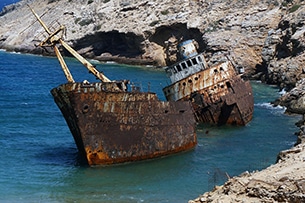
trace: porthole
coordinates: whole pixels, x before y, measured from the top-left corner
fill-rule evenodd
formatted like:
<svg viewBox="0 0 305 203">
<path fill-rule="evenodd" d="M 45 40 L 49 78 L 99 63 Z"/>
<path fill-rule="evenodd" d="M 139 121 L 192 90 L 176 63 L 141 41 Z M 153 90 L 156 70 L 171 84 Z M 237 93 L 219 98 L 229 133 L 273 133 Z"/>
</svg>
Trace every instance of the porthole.
<svg viewBox="0 0 305 203">
<path fill-rule="evenodd" d="M 83 113 L 87 113 L 89 110 L 89 105 L 87 104 L 86 103 L 83 107 L 82 111 Z"/>
</svg>

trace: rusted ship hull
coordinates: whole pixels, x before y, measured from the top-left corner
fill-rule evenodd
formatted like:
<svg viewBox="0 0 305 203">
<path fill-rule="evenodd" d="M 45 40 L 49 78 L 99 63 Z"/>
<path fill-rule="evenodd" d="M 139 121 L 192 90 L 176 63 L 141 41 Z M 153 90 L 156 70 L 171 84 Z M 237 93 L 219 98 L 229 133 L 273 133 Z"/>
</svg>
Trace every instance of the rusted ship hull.
<svg viewBox="0 0 305 203">
<path fill-rule="evenodd" d="M 171 84 L 163 89 L 165 96 L 168 101 L 191 101 L 195 114 L 196 119 L 198 122 L 215 124 L 220 125 L 225 124 L 246 125 L 252 118 L 254 107 L 254 101 L 252 93 L 252 89 L 249 81 L 245 81 L 238 75 L 237 75 L 234 67 L 231 62 L 227 61 L 214 66 L 207 68 L 203 59 L 202 61 L 203 56 L 199 55 L 189 58 L 188 61 L 191 66 L 196 69 L 203 69 Z"/>
<path fill-rule="evenodd" d="M 195 129 L 196 125 L 191 104 L 187 101 L 183 102 L 173 102 L 159 101 L 155 93 L 129 92 L 116 91 L 112 90 L 112 83 L 94 83 L 90 84 L 76 83 L 67 83 L 51 90 L 53 96 L 56 103 L 60 109 L 69 127 L 79 151 L 84 154 L 89 165 L 103 165 L 141 160 L 154 158 L 188 150 L 194 148 L 197 142 Z"/>
</svg>

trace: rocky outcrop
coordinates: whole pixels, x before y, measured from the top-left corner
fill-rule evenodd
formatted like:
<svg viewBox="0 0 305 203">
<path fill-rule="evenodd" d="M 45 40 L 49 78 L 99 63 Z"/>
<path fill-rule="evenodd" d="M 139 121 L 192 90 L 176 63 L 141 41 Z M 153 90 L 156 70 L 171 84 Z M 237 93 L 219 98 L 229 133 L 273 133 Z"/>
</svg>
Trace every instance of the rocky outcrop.
<svg viewBox="0 0 305 203">
<path fill-rule="evenodd" d="M 277 163 L 261 171 L 251 173 L 245 172 L 239 176 L 230 178 L 224 185 L 215 187 L 213 191 L 204 194 L 194 200 L 190 200 L 189 203 L 222 203 L 245 202 L 259 203 L 262 202 L 293 202 L 298 203 L 305 202 L 305 176 L 304 172 L 305 162 L 305 144 L 304 127 L 303 127 L 299 134 L 299 141 L 297 145 L 291 149 L 283 151 L 279 154 Z"/>
<path fill-rule="evenodd" d="M 285 106 L 286 108 L 286 113 L 295 114 L 300 114 L 304 116 L 305 114 L 305 79 L 303 78 L 296 83 L 296 87 L 291 90 L 275 101 L 272 103 L 277 106 L 278 105 Z"/>
<path fill-rule="evenodd" d="M 286 88 L 289 90 L 294 87 L 297 81 L 304 77 L 304 50 L 305 46 L 304 42 L 304 34 L 305 32 L 304 21 L 305 8 L 297 3 L 296 5 L 292 6 L 287 14 L 281 18 L 281 20 L 278 25 L 277 29 L 273 29 L 268 32 L 268 36 L 265 41 L 265 44 L 263 48 L 262 55 L 263 62 L 267 68 L 266 81 L 270 83 L 277 84 L 282 88 Z"/>
<path fill-rule="evenodd" d="M 131 61 L 141 63 L 145 62 L 159 66 L 164 66 L 166 60 L 164 50 L 165 44 L 168 39 L 174 36 L 178 39 L 183 39 L 193 38 L 202 44 L 202 32 L 197 28 L 188 26 L 190 9 L 189 1 L 142 1 L 138 0 L 114 1 L 89 0 L 61 1 L 52 0 L 36 1 L 24 0 L 15 5 L 13 10 L 5 8 L 0 18 L 1 27 L 0 30 L 0 48 L 13 51 L 47 54 L 50 54 L 42 49 L 33 45 L 37 42 L 43 40 L 43 31 L 39 24 L 35 22 L 34 16 L 30 12 L 26 4 L 30 4 L 48 25 L 52 25 L 55 21 L 66 26 L 65 41 L 86 57 L 91 58 L 96 58 L 100 60 L 116 60 L 128 62 Z"/>
</svg>

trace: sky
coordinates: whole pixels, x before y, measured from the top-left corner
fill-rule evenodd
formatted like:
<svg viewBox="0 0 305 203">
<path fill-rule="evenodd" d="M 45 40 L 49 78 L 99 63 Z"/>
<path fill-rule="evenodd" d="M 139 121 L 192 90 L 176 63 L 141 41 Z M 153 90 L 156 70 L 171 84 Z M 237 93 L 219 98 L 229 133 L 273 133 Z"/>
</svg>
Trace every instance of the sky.
<svg viewBox="0 0 305 203">
<path fill-rule="evenodd" d="M 20 0 L 0 0 L 0 12 L 4 6 L 14 3 L 18 2 Z"/>
</svg>

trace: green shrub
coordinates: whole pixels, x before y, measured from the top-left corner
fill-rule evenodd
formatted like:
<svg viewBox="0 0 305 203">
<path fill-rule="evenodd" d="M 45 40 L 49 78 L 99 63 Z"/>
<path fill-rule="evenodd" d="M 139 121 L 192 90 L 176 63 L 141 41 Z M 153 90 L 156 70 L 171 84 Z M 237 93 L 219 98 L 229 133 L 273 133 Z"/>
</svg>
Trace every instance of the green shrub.
<svg viewBox="0 0 305 203">
<path fill-rule="evenodd" d="M 162 15 L 166 15 L 170 12 L 168 10 L 164 10 L 162 11 L 161 12 Z"/>
<path fill-rule="evenodd" d="M 289 10 L 290 13 L 292 13 L 299 9 L 300 5 L 293 5 Z"/>
<path fill-rule="evenodd" d="M 75 24 L 79 24 L 77 23 L 82 19 L 80 18 L 76 18 L 75 20 Z"/>
<path fill-rule="evenodd" d="M 154 26 L 160 22 L 161 21 L 157 20 L 152 22 L 148 25 L 150 26 Z"/>
<path fill-rule="evenodd" d="M 92 19 L 85 19 L 81 20 L 78 24 L 81 26 L 83 26 L 91 24 L 93 21 Z"/>
<path fill-rule="evenodd" d="M 97 31 L 101 29 L 101 25 L 98 25 L 94 27 L 94 30 Z"/>
<path fill-rule="evenodd" d="M 59 0 L 48 0 L 48 4 L 58 1 Z"/>
</svg>

